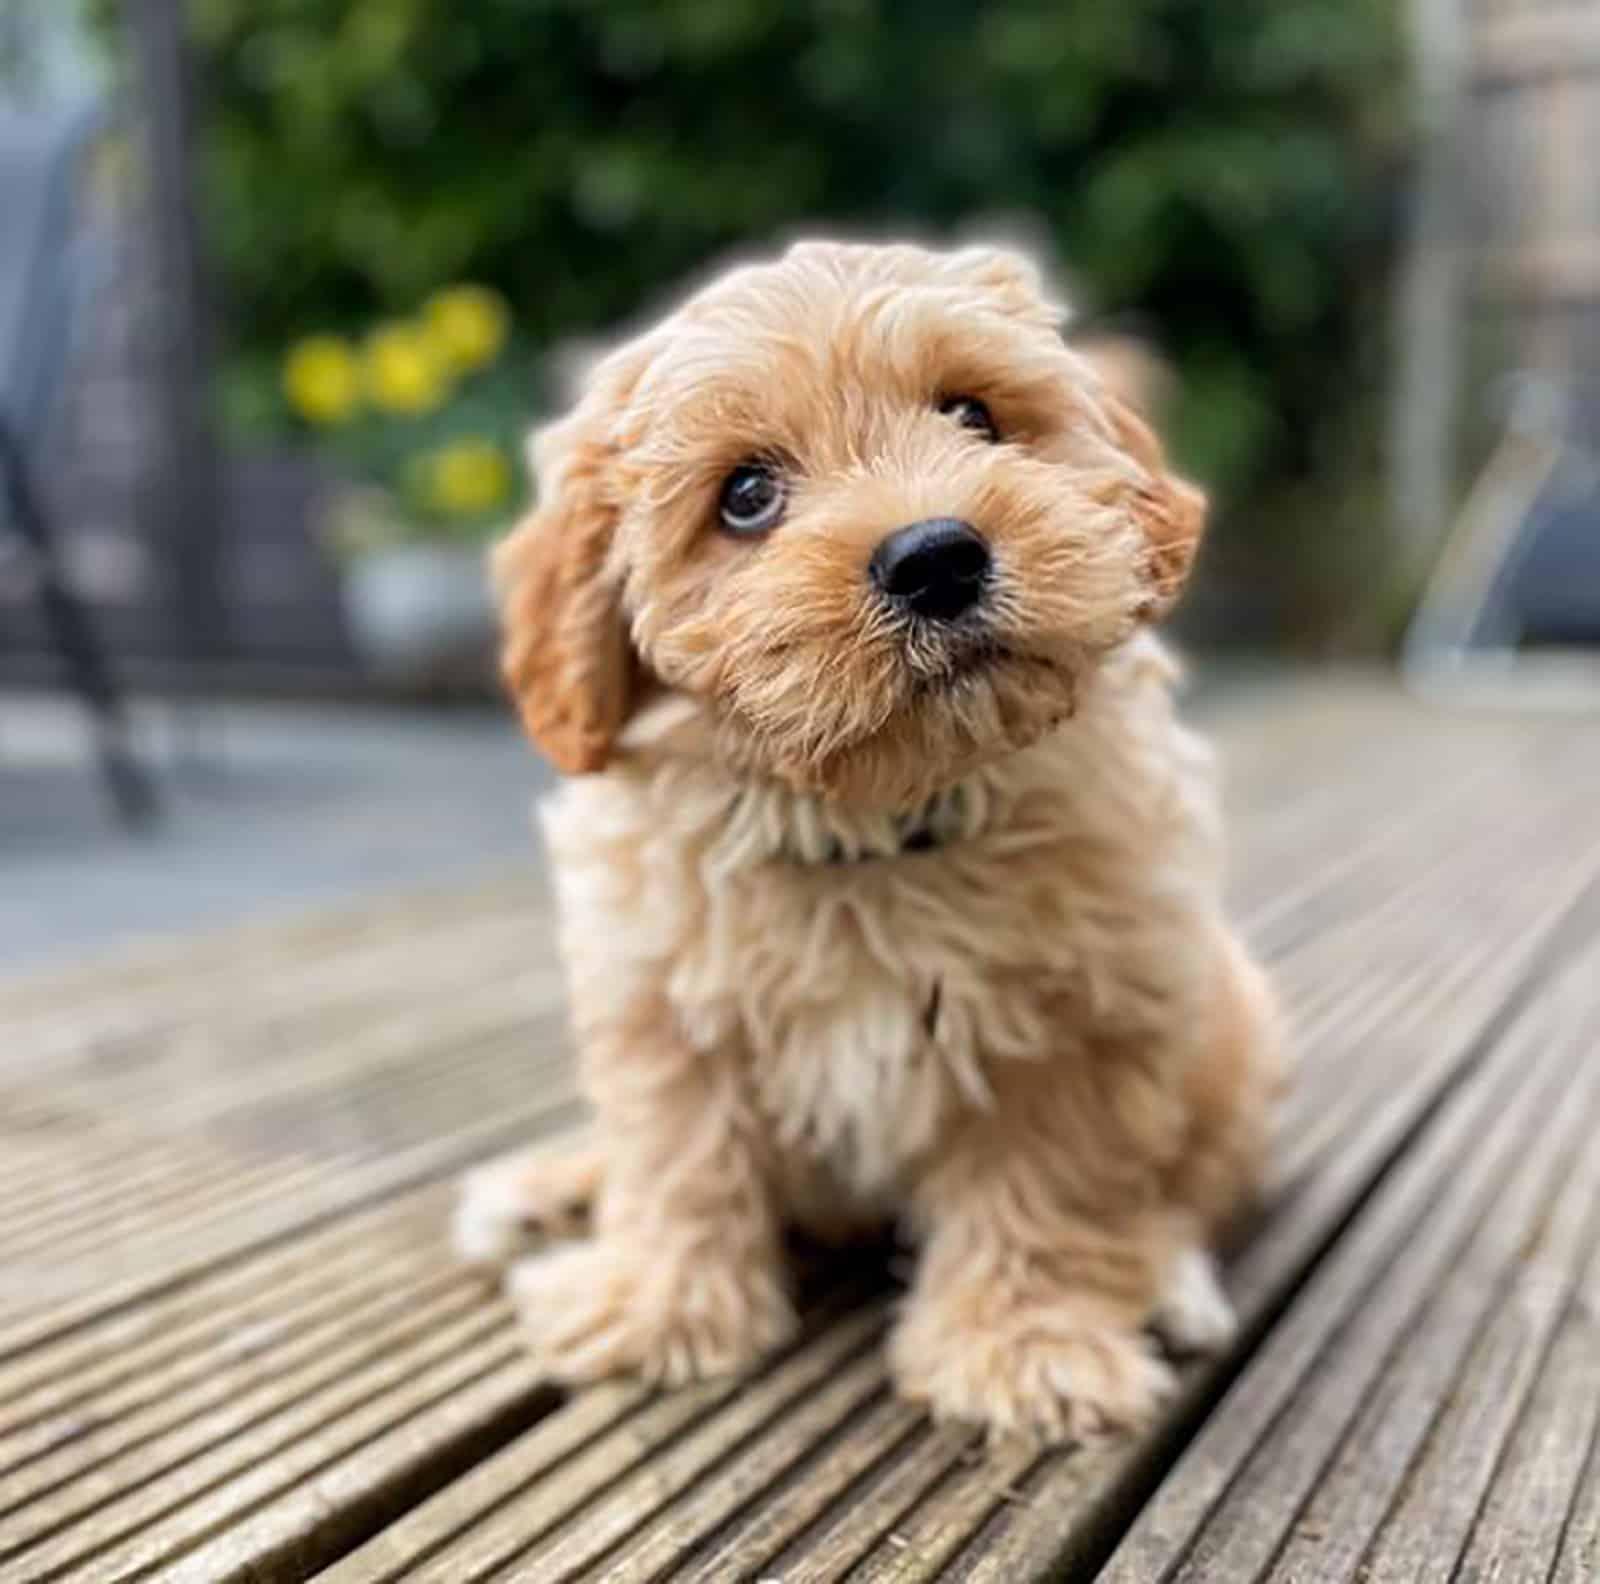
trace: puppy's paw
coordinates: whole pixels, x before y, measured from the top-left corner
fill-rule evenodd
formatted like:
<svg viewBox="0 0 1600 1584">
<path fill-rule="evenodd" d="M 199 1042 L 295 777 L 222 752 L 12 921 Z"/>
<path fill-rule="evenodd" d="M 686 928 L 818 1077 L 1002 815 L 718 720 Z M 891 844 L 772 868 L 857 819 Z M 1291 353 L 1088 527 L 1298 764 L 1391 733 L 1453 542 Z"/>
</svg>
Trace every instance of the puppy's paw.
<svg viewBox="0 0 1600 1584">
<path fill-rule="evenodd" d="M 655 1383 L 669 1386 L 745 1368 L 784 1341 L 795 1327 L 795 1316 L 777 1271 L 755 1262 L 724 1262 L 711 1258 L 680 1259 L 644 1246 L 635 1255 L 598 1241 L 566 1246 L 520 1260 L 508 1274 L 508 1287 L 533 1354 L 553 1380 L 576 1384 L 622 1373 L 636 1373 Z"/>
<path fill-rule="evenodd" d="M 1237 1333 L 1237 1323 L 1232 1306 L 1224 1293 L 1214 1257 L 1200 1248 L 1188 1248 L 1174 1261 L 1160 1302 L 1151 1319 L 1151 1328 L 1171 1352 L 1181 1356 L 1215 1354 L 1226 1348 Z"/>
<path fill-rule="evenodd" d="M 1075 1315 L 1071 1298 L 1020 1310 L 1005 1324 L 960 1325 L 943 1318 L 925 1322 L 913 1305 L 890 1343 L 890 1365 L 899 1391 L 911 1400 L 925 1404 L 933 1418 L 985 1424 L 992 1437 L 1018 1437 L 1049 1443 L 1144 1427 L 1175 1388 L 1175 1377 L 1138 1330 L 1113 1324 L 1090 1312 Z"/>
<path fill-rule="evenodd" d="M 469 1172 L 462 1182 L 453 1218 L 452 1239 L 458 1255 L 467 1262 L 489 1266 L 504 1266 L 538 1239 L 572 1238 L 581 1234 L 602 1176 L 599 1149 L 587 1146 L 581 1150 L 521 1152 L 492 1161 Z"/>
</svg>

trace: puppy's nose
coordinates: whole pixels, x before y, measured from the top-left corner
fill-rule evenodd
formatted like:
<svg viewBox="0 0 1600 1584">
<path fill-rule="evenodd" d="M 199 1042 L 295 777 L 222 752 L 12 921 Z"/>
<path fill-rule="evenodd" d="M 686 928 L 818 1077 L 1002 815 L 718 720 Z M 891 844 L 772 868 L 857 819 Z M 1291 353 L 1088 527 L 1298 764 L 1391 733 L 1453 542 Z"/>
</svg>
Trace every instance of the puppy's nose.
<svg viewBox="0 0 1600 1584">
<path fill-rule="evenodd" d="M 987 543 L 969 523 L 948 517 L 923 520 L 895 531 L 878 544 L 868 568 L 874 583 L 891 601 L 916 615 L 938 621 L 954 620 L 979 601 L 992 563 Z"/>
</svg>

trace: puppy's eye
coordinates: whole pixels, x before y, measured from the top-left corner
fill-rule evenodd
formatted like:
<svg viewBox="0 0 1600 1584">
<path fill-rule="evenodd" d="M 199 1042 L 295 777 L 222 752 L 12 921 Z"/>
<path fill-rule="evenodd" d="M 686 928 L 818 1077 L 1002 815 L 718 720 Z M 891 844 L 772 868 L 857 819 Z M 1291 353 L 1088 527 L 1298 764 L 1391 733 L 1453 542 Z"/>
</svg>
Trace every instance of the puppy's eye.
<svg viewBox="0 0 1600 1584">
<path fill-rule="evenodd" d="M 964 395 L 956 395 L 940 399 L 938 411 L 954 418 L 963 427 L 981 435 L 990 443 L 999 443 L 999 434 L 997 426 L 986 404 L 975 397 Z"/>
<path fill-rule="evenodd" d="M 734 469 L 723 482 L 719 499 L 719 513 L 722 526 L 730 533 L 742 536 L 756 536 L 771 531 L 783 517 L 787 492 L 783 477 L 772 465 L 764 463 L 749 463 Z"/>
</svg>

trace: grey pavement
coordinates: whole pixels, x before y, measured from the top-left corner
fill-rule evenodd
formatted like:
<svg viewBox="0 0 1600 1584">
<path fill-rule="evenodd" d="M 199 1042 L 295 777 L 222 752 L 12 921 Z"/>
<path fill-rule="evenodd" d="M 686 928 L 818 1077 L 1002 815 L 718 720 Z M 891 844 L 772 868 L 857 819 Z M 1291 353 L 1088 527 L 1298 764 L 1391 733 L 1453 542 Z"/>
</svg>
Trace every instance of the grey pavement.
<svg viewBox="0 0 1600 1584">
<path fill-rule="evenodd" d="M 0 693 L 0 974 L 73 957 L 136 939 L 209 929 L 370 897 L 462 882 L 539 860 L 529 816 L 532 798 L 550 779 L 506 711 L 490 709 L 434 712 L 393 708 L 249 702 L 209 704 L 191 713 L 192 733 L 177 732 L 171 708 L 146 704 L 137 709 L 138 739 L 159 776 L 167 817 L 150 833 L 129 834 L 115 824 L 101 792 L 81 715 L 66 697 Z M 192 766 L 174 745 L 179 736 L 191 736 L 201 751 Z"/>
</svg>

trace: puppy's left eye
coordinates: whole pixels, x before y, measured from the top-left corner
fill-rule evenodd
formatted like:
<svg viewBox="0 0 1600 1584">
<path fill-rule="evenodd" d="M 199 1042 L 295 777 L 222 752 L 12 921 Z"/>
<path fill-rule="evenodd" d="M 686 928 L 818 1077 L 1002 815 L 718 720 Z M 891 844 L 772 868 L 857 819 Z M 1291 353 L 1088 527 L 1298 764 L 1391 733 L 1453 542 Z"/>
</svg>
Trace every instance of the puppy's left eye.
<svg viewBox="0 0 1600 1584">
<path fill-rule="evenodd" d="M 990 443 L 998 443 L 999 435 L 998 428 L 986 404 L 977 398 L 966 395 L 957 395 L 940 399 L 938 411 L 954 418 L 963 427 L 981 435 Z"/>
<path fill-rule="evenodd" d="M 782 475 L 769 463 L 751 462 L 734 469 L 723 482 L 719 498 L 720 522 L 727 532 L 741 536 L 757 536 L 770 531 L 782 518 L 786 503 L 787 489 Z"/>
</svg>

